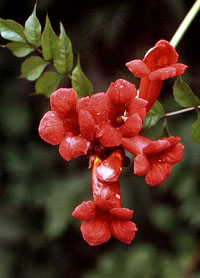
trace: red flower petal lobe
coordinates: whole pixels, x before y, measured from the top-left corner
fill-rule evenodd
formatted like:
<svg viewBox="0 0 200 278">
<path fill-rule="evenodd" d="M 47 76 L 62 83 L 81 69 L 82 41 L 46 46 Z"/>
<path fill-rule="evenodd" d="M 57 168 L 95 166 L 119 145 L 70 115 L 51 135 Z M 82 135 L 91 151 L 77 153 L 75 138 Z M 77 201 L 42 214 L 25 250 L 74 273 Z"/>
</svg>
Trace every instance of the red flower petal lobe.
<svg viewBox="0 0 200 278">
<path fill-rule="evenodd" d="M 130 220 L 132 218 L 133 214 L 133 210 L 129 210 L 128 208 L 113 208 L 110 210 L 110 214 L 116 217 L 121 219 L 122 220 Z"/>
<path fill-rule="evenodd" d="M 144 154 L 139 154 L 135 157 L 134 162 L 134 174 L 139 176 L 143 176 L 144 175 L 148 172 L 149 168 L 149 162 L 147 158 Z"/>
<path fill-rule="evenodd" d="M 117 150 L 112 153 L 111 154 L 108 158 L 103 161 L 101 165 L 96 168 L 96 173 L 97 177 L 100 182 L 114 182 L 118 181 L 118 179 L 122 171 L 122 163 L 123 155 L 121 151 L 122 150 Z"/>
<path fill-rule="evenodd" d="M 91 96 L 89 100 L 90 112 L 95 122 L 95 124 L 99 125 L 100 124 L 106 120 L 107 120 L 109 111 L 110 109 L 110 102 L 108 97 L 107 94 L 103 93 L 98 93 Z"/>
<path fill-rule="evenodd" d="M 107 219 L 102 217 L 94 220 L 86 221 L 82 223 L 81 228 L 82 235 L 84 239 L 89 245 L 94 246 L 101 244 L 109 240 L 111 236 L 111 234 Z"/>
<path fill-rule="evenodd" d="M 154 71 L 149 74 L 149 79 L 152 80 L 164 80 L 169 78 L 172 77 L 176 76 L 176 71 L 175 67 L 171 67 L 171 66 L 169 67 L 161 68 Z"/>
<path fill-rule="evenodd" d="M 149 68 L 147 67 L 146 63 L 139 59 L 136 59 L 131 61 L 127 63 L 126 64 L 126 65 L 131 72 L 137 77 L 143 77 L 149 74 L 150 72 Z"/>
<path fill-rule="evenodd" d="M 50 95 L 50 102 L 51 108 L 53 111 L 57 111 L 61 116 L 67 115 L 65 114 L 67 113 L 73 109 L 75 109 L 75 107 L 77 100 L 77 95 L 74 89 L 72 88 L 61 88 L 57 90 Z"/>
<path fill-rule="evenodd" d="M 144 117 L 145 119 L 146 113 L 146 106 L 148 102 L 145 100 L 141 98 L 137 98 L 133 99 L 129 104 L 128 107 L 128 111 L 131 116 L 133 113 L 137 113 L 143 121 Z"/>
<path fill-rule="evenodd" d="M 49 111 L 47 112 L 46 112 L 40 122 L 39 127 L 39 134 L 42 139 L 49 143 L 53 145 L 56 145 L 60 143 L 63 138 L 65 132 L 65 128 L 63 122 L 59 117 L 56 111 Z"/>
<path fill-rule="evenodd" d="M 160 41 L 156 43 L 156 45 L 147 52 L 143 60 L 151 71 L 158 70 L 156 69 L 162 68 L 168 66 L 177 62 L 178 56 L 177 52 L 176 51 L 168 42 L 164 40 L 160 40 Z"/>
<path fill-rule="evenodd" d="M 160 156 L 163 163 L 168 163 L 172 165 L 180 161 L 183 157 L 184 146 L 180 143 L 172 147 L 168 150 L 162 153 L 161 154 Z"/>
<path fill-rule="evenodd" d="M 139 115 L 135 113 L 128 117 L 128 118 L 124 124 L 120 126 L 120 130 L 122 133 L 123 137 L 133 137 L 137 135 L 140 131 L 142 128 L 142 121 Z"/>
<path fill-rule="evenodd" d="M 151 163 L 150 168 L 147 174 L 146 175 L 145 180 L 148 185 L 152 186 L 156 186 L 160 185 L 166 180 L 169 175 L 171 171 L 171 165 L 167 163 L 163 163 L 158 161 L 157 162 Z"/>
<path fill-rule="evenodd" d="M 95 132 L 95 124 L 93 119 L 91 115 L 88 111 L 81 110 L 79 114 L 79 122 L 80 132 L 83 137 L 88 140 L 91 141 L 93 140 Z"/>
<path fill-rule="evenodd" d="M 119 129 L 115 128 L 108 123 L 103 124 L 105 125 L 100 126 L 96 133 L 96 137 L 98 138 L 100 143 L 104 146 L 106 147 L 110 147 L 119 146 L 121 143 L 122 139 L 122 135 Z"/>
<path fill-rule="evenodd" d="M 88 146 L 87 142 L 85 139 L 80 136 L 69 136 L 67 135 L 62 141 L 59 147 L 59 151 L 61 156 L 66 160 L 68 161 L 72 159 L 81 155 L 85 155 L 87 154 Z"/>
<path fill-rule="evenodd" d="M 176 76 L 184 73 L 184 71 L 189 67 L 187 65 L 180 63 L 174 63 L 176 64 L 171 64 L 170 67 L 174 67 L 176 70 Z"/>
<path fill-rule="evenodd" d="M 111 233 L 114 237 L 123 242 L 127 244 L 130 244 L 132 241 L 135 235 L 135 233 L 137 230 L 137 228 L 134 222 L 128 221 L 113 220 L 111 226 Z"/>
<path fill-rule="evenodd" d="M 129 102 L 134 98 L 136 97 L 137 93 L 137 91 L 135 85 L 123 79 L 119 79 L 114 82 L 114 83 L 112 82 L 108 89 L 106 93 L 109 97 L 112 104 L 117 105 L 121 105 L 125 104 Z"/>
<path fill-rule="evenodd" d="M 171 145 L 169 141 L 163 139 L 159 139 L 161 140 L 153 141 L 143 148 L 143 153 L 147 155 L 148 154 L 154 154 L 159 153 L 169 148 Z"/>
<path fill-rule="evenodd" d="M 72 216 L 77 219 L 82 220 L 90 220 L 94 219 L 94 218 L 96 214 L 96 207 L 94 203 L 95 202 L 89 201 L 85 202 L 83 202 L 75 208 L 73 212 L 72 211 Z"/>
</svg>

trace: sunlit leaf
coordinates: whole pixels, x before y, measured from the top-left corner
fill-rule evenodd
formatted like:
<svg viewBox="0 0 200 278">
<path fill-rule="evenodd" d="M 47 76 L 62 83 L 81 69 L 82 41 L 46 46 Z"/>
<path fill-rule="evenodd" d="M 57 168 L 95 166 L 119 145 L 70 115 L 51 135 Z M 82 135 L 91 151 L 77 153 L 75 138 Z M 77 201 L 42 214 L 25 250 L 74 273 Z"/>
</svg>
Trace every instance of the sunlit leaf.
<svg viewBox="0 0 200 278">
<path fill-rule="evenodd" d="M 22 57 L 26 56 L 35 50 L 35 49 L 28 44 L 27 43 L 19 42 L 12 42 L 7 44 L 6 43 L 6 48 L 10 49 L 13 54 L 18 57 Z"/>
<path fill-rule="evenodd" d="M 30 81 L 36 80 L 41 74 L 44 69 L 48 64 L 49 63 L 41 58 L 42 57 L 37 56 L 33 56 L 27 59 L 26 59 L 22 65 L 21 70 L 21 77 L 23 77 L 29 80 Z"/>
<path fill-rule="evenodd" d="M 46 22 L 44 30 L 42 34 L 41 41 L 43 57 L 47 60 L 51 60 L 55 59 L 58 55 L 59 49 L 59 39 L 53 29 L 50 21 L 47 15 L 46 20 Z"/>
<path fill-rule="evenodd" d="M 193 140 L 194 141 L 200 144 L 200 113 L 199 111 L 197 112 L 198 116 L 197 120 L 193 123 L 191 130 L 191 136 Z"/>
<path fill-rule="evenodd" d="M 55 72 L 50 71 L 45 73 L 36 81 L 35 90 L 36 88 L 36 94 L 43 94 L 47 96 L 48 96 L 54 91 L 57 89 L 62 77 L 63 76 Z"/>
<path fill-rule="evenodd" d="M 77 93 L 77 94 L 79 98 L 84 97 L 88 95 L 91 95 L 93 91 L 93 87 L 91 83 L 84 73 L 83 72 L 81 68 L 80 62 L 80 58 L 78 56 L 77 64 L 72 73 L 72 86 Z"/>
<path fill-rule="evenodd" d="M 164 115 L 165 112 L 164 111 L 163 105 L 158 101 L 157 100 L 151 109 L 148 113 L 144 120 L 143 125 L 143 129 L 148 129 L 155 125 L 160 119 L 162 115 Z"/>
<path fill-rule="evenodd" d="M 38 47 L 40 46 L 41 38 L 41 25 L 36 15 L 36 4 L 32 13 L 28 19 L 27 20 L 25 24 L 25 30 L 24 32 L 27 39 L 29 43 L 33 44 L 34 46 Z"/>
<path fill-rule="evenodd" d="M 175 101 L 180 105 L 184 107 L 189 107 L 196 106 L 200 105 L 200 100 L 193 92 L 187 83 L 183 81 L 181 77 L 178 77 L 174 84 L 173 89 L 173 93 Z"/>
<path fill-rule="evenodd" d="M 54 64 L 58 72 L 63 73 L 63 74 L 68 72 L 72 69 L 73 63 L 73 55 L 71 42 L 66 34 L 65 30 L 62 24 L 63 23 L 60 23 L 60 27 L 59 44 L 59 50 L 56 54 L 56 58 L 54 60 Z"/>
<path fill-rule="evenodd" d="M 12 20 L 7 19 L 9 20 L 0 19 L 0 28 L 1 36 L 6 39 L 17 42 L 26 42 L 26 39 L 24 33 L 24 29 L 22 25 Z"/>
</svg>

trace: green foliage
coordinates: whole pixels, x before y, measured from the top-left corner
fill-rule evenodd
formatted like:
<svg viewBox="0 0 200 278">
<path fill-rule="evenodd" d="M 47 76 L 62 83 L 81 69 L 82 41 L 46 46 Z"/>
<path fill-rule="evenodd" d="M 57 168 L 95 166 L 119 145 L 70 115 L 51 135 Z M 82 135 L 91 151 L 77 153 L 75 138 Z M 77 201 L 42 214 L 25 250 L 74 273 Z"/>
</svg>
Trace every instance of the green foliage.
<svg viewBox="0 0 200 278">
<path fill-rule="evenodd" d="M 72 69 L 73 63 L 73 59 L 72 46 L 70 41 L 66 33 L 62 24 L 61 22 L 60 24 L 60 28 L 59 43 L 59 47 L 57 50 L 56 57 L 54 61 L 55 68 L 56 68 L 58 72 L 63 74 L 68 72 Z"/>
<path fill-rule="evenodd" d="M 77 64 L 73 71 L 72 72 L 72 86 L 77 93 L 77 94 L 79 98 L 83 97 L 87 95 L 91 95 L 93 91 L 93 87 L 91 83 L 87 77 L 85 75 L 82 70 L 80 63 L 80 58 L 78 55 Z"/>
<path fill-rule="evenodd" d="M 198 110 L 197 112 L 197 116 L 198 116 L 197 120 L 193 123 L 191 130 L 191 136 L 193 140 L 194 141 L 200 144 L 200 113 Z"/>
<path fill-rule="evenodd" d="M 183 81 L 181 77 L 178 77 L 174 84 L 173 89 L 173 93 L 175 101 L 180 105 L 184 107 L 191 107 L 200 105 L 200 99 L 193 93 L 191 89 L 187 83 Z"/>
<path fill-rule="evenodd" d="M 50 63 L 37 56 L 32 56 L 28 58 L 23 62 L 21 69 L 21 77 L 23 77 L 30 81 L 32 81 L 36 80 L 40 76 L 44 69 L 44 68 Z"/>
<path fill-rule="evenodd" d="M 51 93 L 57 89 L 60 82 L 63 76 L 55 72 L 51 71 L 48 72 L 44 73 L 36 82 L 35 88 L 36 90 L 35 94 L 43 94 L 47 96 L 50 96 Z"/>
<path fill-rule="evenodd" d="M 13 54 L 17 57 L 22 57 L 26 56 L 35 50 L 33 47 L 26 43 L 20 42 L 13 42 L 6 44 L 6 48 L 10 49 Z"/>
<path fill-rule="evenodd" d="M 41 42 L 41 25 L 36 15 L 36 4 L 32 13 L 25 23 L 25 29 L 24 31 L 26 38 L 30 44 L 34 45 L 35 47 L 39 47 Z"/>
<path fill-rule="evenodd" d="M 6 39 L 17 42 L 26 42 L 26 39 L 24 33 L 24 29 L 22 25 L 12 20 L 7 19 L 9 20 L 0 19 L 0 28 L 1 36 Z"/>
<path fill-rule="evenodd" d="M 148 113 L 144 120 L 143 125 L 143 129 L 148 129 L 152 127 L 157 124 L 157 123 L 160 119 L 162 115 L 164 115 L 165 112 L 162 104 L 157 100 L 151 109 Z"/>
<path fill-rule="evenodd" d="M 158 139 L 170 136 L 170 134 L 167 124 L 167 119 L 164 119 L 163 122 L 160 133 L 159 133 L 157 137 Z"/>
<path fill-rule="evenodd" d="M 63 77 L 73 69 L 73 57 L 72 44 L 65 31 L 63 24 L 60 22 L 60 31 L 59 38 L 56 34 L 53 29 L 50 21 L 48 15 L 47 15 L 44 29 L 41 35 L 41 25 L 36 15 L 36 9 L 37 5 L 35 5 L 32 13 L 25 22 L 25 29 L 23 26 L 12 20 L 8 20 L 0 19 L 0 30 L 2 37 L 11 41 L 13 41 L 5 45 L 16 57 L 24 57 L 30 54 L 31 52 L 36 51 L 41 55 L 42 54 L 43 58 L 36 56 L 30 57 L 22 63 L 21 72 L 21 77 L 25 78 L 30 81 L 37 81 L 35 85 L 35 90 L 36 94 L 42 94 L 49 96 L 51 92 L 58 88 L 60 82 Z M 76 90 L 79 97 L 81 97 L 92 94 L 93 90 L 93 86 L 83 72 L 80 65 L 80 60 L 78 57 L 77 65 L 72 72 L 72 87 Z M 47 72 L 41 76 L 44 69 L 49 64 L 53 64 L 55 71 Z"/>
<path fill-rule="evenodd" d="M 43 31 L 41 39 L 42 53 L 45 60 L 54 60 L 58 54 L 59 48 L 59 40 L 56 34 L 53 29 L 50 21 L 48 15 L 46 17 L 46 21 L 44 31 Z"/>
</svg>

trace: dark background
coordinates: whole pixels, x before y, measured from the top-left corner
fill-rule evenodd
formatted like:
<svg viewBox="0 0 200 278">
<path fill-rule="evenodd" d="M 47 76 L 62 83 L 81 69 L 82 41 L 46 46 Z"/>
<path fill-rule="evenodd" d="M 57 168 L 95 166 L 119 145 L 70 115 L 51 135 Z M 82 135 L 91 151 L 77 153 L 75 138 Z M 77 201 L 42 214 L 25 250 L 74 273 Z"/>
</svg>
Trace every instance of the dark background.
<svg viewBox="0 0 200 278">
<path fill-rule="evenodd" d="M 83 241 L 79 228 L 80 222 L 72 218 L 71 213 L 75 206 L 85 200 L 91 199 L 90 180 L 87 158 L 81 157 L 66 163 L 59 155 L 56 147 L 51 146 L 40 139 L 37 129 L 42 116 L 49 108 L 48 98 L 40 95 L 34 96 L 34 83 L 20 78 L 20 66 L 25 58 L 15 58 L 9 50 L 0 47 L 0 180 L 0 278 L 81 278 L 120 277 L 135 278 L 200 278 L 200 199 L 199 194 L 200 146 L 192 141 L 190 135 L 191 124 L 196 120 L 196 112 L 189 112 L 169 119 L 168 124 L 172 135 L 181 136 L 185 149 L 184 159 L 174 167 L 169 179 L 160 187 L 151 188 L 146 185 L 143 178 L 132 176 L 132 166 L 125 169 L 120 180 L 122 195 L 122 205 L 135 210 L 133 221 L 137 224 L 139 230 L 132 244 L 126 245 L 112 238 L 109 242 L 97 247 L 91 247 Z M 54 28 L 58 34 L 59 20 L 63 23 L 72 43 L 75 56 L 80 52 L 82 68 L 94 86 L 94 92 L 105 91 L 111 82 L 121 77 L 138 84 L 138 80 L 124 67 L 127 61 L 137 58 L 143 58 L 145 52 L 160 39 L 170 40 L 193 2 L 188 0 L 175 1 L 171 0 L 109 1 L 92 1 L 38 0 L 37 15 L 43 27 L 47 11 Z M 198 39 L 200 35 L 200 16 L 198 14 L 176 49 L 180 56 L 179 61 L 190 66 L 182 78 L 189 83 L 195 94 L 200 95 L 199 85 L 200 81 L 200 60 Z M 18 1 L 0 0 L 0 18 L 11 19 L 23 24 L 32 12 L 35 1 L 22 0 Z M 166 81 L 159 99 L 164 105 L 167 112 L 181 108 L 172 99 L 172 87 L 175 79 Z M 160 129 L 160 122 L 156 127 L 144 134 L 155 138 Z M 1 38 L 1 44 L 7 42 Z"/>
</svg>

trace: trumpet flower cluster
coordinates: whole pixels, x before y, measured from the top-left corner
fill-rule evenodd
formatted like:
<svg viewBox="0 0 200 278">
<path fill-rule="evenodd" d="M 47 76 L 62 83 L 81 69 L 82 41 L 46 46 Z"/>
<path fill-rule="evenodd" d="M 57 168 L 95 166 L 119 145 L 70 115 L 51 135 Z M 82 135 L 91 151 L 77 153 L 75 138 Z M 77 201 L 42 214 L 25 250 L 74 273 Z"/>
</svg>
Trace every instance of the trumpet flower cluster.
<svg viewBox="0 0 200 278">
<path fill-rule="evenodd" d="M 177 62 L 178 55 L 175 49 L 165 40 L 160 40 L 146 54 L 143 60 L 132 60 L 126 64 L 129 69 L 136 77 L 141 77 L 138 95 L 135 85 L 123 79 L 119 79 L 111 83 L 106 92 L 101 92 L 78 99 L 75 90 L 71 88 L 61 88 L 52 93 L 50 97 L 51 110 L 46 113 L 41 120 L 39 127 L 39 133 L 42 139 L 53 145 L 59 145 L 59 154 L 68 161 L 81 155 L 89 155 L 89 166 L 92 170 L 92 186 L 93 200 L 84 201 L 73 210 L 72 216 L 83 221 L 81 225 L 81 232 L 84 240 L 93 246 L 106 242 L 112 236 L 127 244 L 131 243 L 137 230 L 136 224 L 131 221 L 133 210 L 121 207 L 121 198 L 120 185 L 118 180 L 123 168 L 126 164 L 125 150 L 133 154 L 134 158 L 133 174 L 140 176 L 145 176 L 146 183 L 150 186 L 157 186 L 162 184 L 170 174 L 172 165 L 182 160 L 184 147 L 180 142 L 180 138 L 171 136 L 154 141 L 140 135 L 144 118 L 158 97 L 165 79 L 183 74 L 187 66 Z"/>
</svg>

